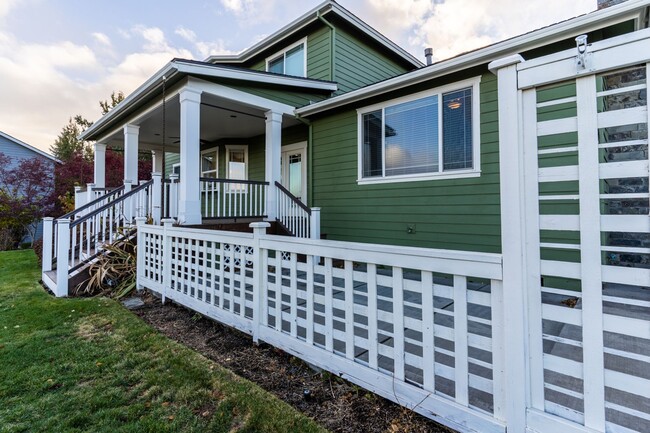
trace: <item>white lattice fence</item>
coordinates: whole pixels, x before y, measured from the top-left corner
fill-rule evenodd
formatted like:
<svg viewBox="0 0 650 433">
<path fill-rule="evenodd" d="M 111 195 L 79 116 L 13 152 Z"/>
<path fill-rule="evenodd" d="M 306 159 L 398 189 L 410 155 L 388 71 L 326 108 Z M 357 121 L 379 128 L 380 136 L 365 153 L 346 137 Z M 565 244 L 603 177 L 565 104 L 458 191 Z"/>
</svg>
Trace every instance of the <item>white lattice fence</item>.
<svg viewBox="0 0 650 433">
<path fill-rule="evenodd" d="M 475 429 L 484 432 L 503 432 L 503 376 L 501 322 L 494 319 L 502 317 L 500 255 L 466 253 L 292 238 L 264 235 L 258 226 L 255 235 L 172 227 L 169 221 L 165 227 L 140 226 L 142 254 L 154 254 L 150 259 L 140 259 L 144 270 L 139 272 L 139 284 L 162 292 L 163 296 L 253 335 L 254 339 L 265 341 L 406 406 L 461 430 Z"/>
</svg>

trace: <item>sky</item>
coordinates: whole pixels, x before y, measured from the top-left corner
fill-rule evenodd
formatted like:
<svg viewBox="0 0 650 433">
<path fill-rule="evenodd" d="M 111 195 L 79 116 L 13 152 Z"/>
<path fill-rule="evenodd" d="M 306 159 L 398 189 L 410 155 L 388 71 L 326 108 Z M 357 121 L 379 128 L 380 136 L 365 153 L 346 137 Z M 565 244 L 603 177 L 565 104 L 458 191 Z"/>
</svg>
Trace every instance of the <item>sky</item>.
<svg viewBox="0 0 650 433">
<path fill-rule="evenodd" d="M 202 60 L 214 54 L 235 54 L 263 39 L 322 2 L 318 0 L 187 0 L 173 2 L 165 0 L 0 0 L 0 131 L 47 151 L 70 117 L 79 114 L 94 122 L 101 114 L 99 101 L 108 99 L 113 91 L 122 91 L 128 95 L 174 57 Z M 434 47 L 434 62 L 594 10 L 597 0 L 338 0 L 341 5 L 424 62 L 423 51 L 425 47 Z"/>
</svg>

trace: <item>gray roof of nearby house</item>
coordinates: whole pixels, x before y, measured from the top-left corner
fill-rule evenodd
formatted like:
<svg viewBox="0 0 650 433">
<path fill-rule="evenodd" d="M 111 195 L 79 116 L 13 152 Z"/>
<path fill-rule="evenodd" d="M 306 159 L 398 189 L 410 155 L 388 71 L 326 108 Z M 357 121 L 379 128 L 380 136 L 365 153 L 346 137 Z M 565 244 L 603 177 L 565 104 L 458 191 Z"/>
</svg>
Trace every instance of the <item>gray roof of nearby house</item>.
<svg viewBox="0 0 650 433">
<path fill-rule="evenodd" d="M 623 3 L 593 12 L 533 31 L 448 59 L 433 64 L 383 81 L 360 88 L 344 94 L 299 108 L 295 111 L 302 116 L 307 116 L 385 93 L 473 67 L 484 65 L 494 60 L 547 45 L 574 37 L 578 34 L 585 33 L 618 23 L 635 19 L 639 26 L 643 25 L 650 7 L 650 0 L 629 0 Z"/>
<path fill-rule="evenodd" d="M 271 35 L 236 55 L 217 55 L 211 56 L 206 59 L 207 62 L 239 63 L 244 62 L 263 51 L 269 47 L 293 35 L 328 13 L 334 13 L 343 19 L 368 37 L 381 45 L 403 60 L 417 68 L 424 66 L 422 62 L 400 46 L 390 40 L 337 3 L 332 0 L 327 0 Z"/>
<path fill-rule="evenodd" d="M 5 140 L 12 143 L 25 149 L 29 152 L 33 153 L 40 156 L 47 158 L 55 162 L 59 163 L 60 161 L 50 154 L 46 152 L 28 144 L 4 132 L 0 131 L 0 139 L 4 139 L 4 140 L 0 140 L 0 144 Z M 3 147 L 0 146 L 0 152 L 6 153 L 8 152 L 3 151 Z"/>
</svg>

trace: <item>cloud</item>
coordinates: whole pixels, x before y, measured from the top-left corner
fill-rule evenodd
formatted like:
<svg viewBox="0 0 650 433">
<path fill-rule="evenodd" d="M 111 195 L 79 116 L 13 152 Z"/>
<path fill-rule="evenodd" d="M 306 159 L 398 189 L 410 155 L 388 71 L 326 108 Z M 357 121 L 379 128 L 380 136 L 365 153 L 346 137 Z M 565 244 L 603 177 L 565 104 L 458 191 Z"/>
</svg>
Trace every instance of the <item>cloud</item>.
<svg viewBox="0 0 650 433">
<path fill-rule="evenodd" d="M 97 42 L 105 46 L 110 47 L 111 45 L 111 41 L 109 37 L 106 34 L 98 32 L 95 32 L 90 35 L 97 41 Z"/>
<path fill-rule="evenodd" d="M 0 0 L 0 19 L 2 19 L 7 16 L 12 8 L 19 3 L 18 0 Z"/>
<path fill-rule="evenodd" d="M 278 3 L 277 0 L 219 0 L 227 12 L 231 13 L 237 17 L 240 25 L 248 27 L 265 22 L 270 22 L 279 16 L 284 15 L 278 10 L 280 5 L 287 7 L 285 3 Z"/>
<path fill-rule="evenodd" d="M 237 52 L 227 49 L 224 41 L 220 39 L 216 41 L 204 41 L 198 40 L 196 33 L 191 30 L 181 26 L 176 29 L 174 33 L 179 36 L 184 40 L 192 44 L 192 49 L 202 60 L 210 56 L 215 55 L 235 54 Z"/>
<path fill-rule="evenodd" d="M 407 39 L 409 51 L 421 58 L 423 49 L 429 46 L 434 47 L 434 59 L 441 60 L 474 49 L 481 47 L 594 10 L 596 3 L 592 0 L 548 0 L 541 2 L 525 2 L 514 0 L 447 0 L 443 1 L 415 0 L 408 2 L 401 0 L 366 0 L 373 25 L 385 32 L 392 40 Z"/>
</svg>

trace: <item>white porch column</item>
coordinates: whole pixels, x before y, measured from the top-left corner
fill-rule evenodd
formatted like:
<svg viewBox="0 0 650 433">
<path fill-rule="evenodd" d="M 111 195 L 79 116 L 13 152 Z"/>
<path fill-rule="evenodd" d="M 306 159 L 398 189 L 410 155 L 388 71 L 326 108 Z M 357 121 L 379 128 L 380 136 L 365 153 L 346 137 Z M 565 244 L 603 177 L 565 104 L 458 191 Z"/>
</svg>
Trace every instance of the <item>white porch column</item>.
<svg viewBox="0 0 650 433">
<path fill-rule="evenodd" d="M 281 182 L 281 141 L 282 113 L 267 111 L 266 114 L 265 157 L 265 178 L 269 185 L 267 196 L 266 211 L 268 220 L 275 221 L 277 214 L 277 189 L 275 185 L 275 181 Z"/>
<path fill-rule="evenodd" d="M 527 272 L 526 265 L 527 261 L 525 211 L 523 130 L 522 123 L 522 95 L 518 88 L 517 64 L 524 60 L 519 54 L 491 62 L 488 69 L 498 76 L 498 113 L 500 168 L 501 224 L 503 267 L 502 293 L 496 293 L 496 299 L 507 300 L 507 312 L 503 305 L 498 305 L 497 310 L 501 313 L 496 320 L 499 326 L 495 327 L 496 340 L 502 342 L 502 348 L 495 348 L 495 376 L 500 378 L 501 384 L 495 384 L 504 391 L 496 393 L 500 397 L 495 399 L 495 417 L 506 422 L 508 432 L 526 432 L 526 413 L 530 398 L 530 385 L 527 360 L 528 350 L 527 303 Z"/>
<path fill-rule="evenodd" d="M 136 184 L 138 180 L 138 146 L 139 126 L 135 125 L 124 125 L 124 180 L 129 180 L 132 184 Z"/>
<path fill-rule="evenodd" d="M 97 188 L 105 188 L 105 164 L 106 144 L 98 142 L 94 144 L 94 183 Z"/>
<path fill-rule="evenodd" d="M 162 173 L 163 169 L 163 151 L 161 150 L 159 151 L 151 151 L 152 155 L 152 172 L 158 173 Z"/>
<path fill-rule="evenodd" d="M 192 89 L 185 88 L 180 93 L 180 161 L 181 167 L 179 191 L 179 212 L 178 219 L 181 224 L 201 224 L 200 187 L 200 109 L 201 93 Z"/>
</svg>

